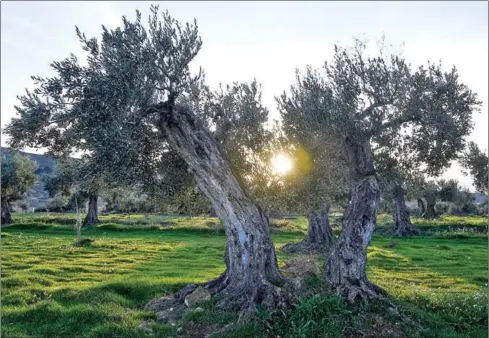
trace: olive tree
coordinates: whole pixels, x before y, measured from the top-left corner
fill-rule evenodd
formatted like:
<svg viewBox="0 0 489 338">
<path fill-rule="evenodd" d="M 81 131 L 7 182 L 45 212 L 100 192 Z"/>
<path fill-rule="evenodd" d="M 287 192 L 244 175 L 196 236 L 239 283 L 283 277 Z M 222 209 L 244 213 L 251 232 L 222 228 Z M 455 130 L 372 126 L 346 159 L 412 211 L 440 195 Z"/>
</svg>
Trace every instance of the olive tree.
<svg viewBox="0 0 489 338">
<path fill-rule="evenodd" d="M 408 169 L 402 165 L 402 161 L 399 161 L 391 157 L 388 149 L 375 156 L 375 163 L 378 174 L 381 191 L 384 199 L 394 201 L 393 206 L 394 206 L 392 214 L 393 218 L 393 227 L 388 231 L 391 235 L 398 236 L 418 235 L 420 233 L 412 223 L 406 206 L 405 197 L 408 190 L 418 177 L 424 177 L 422 172 L 413 168 Z M 424 202 L 421 200 L 422 205 L 424 209 Z"/>
<path fill-rule="evenodd" d="M 467 189 L 460 186 L 458 181 L 454 179 L 446 180 L 442 179 L 438 180 L 437 184 L 439 188 L 439 197 L 442 202 L 447 202 L 451 203 L 454 208 L 451 211 L 452 214 L 470 214 L 474 212 L 475 206 L 473 203 L 474 199 L 474 195 Z"/>
<path fill-rule="evenodd" d="M 473 142 L 469 142 L 468 146 L 462 157 L 461 161 L 462 165 L 468 172 L 473 179 L 473 184 L 476 189 L 480 192 L 486 195 L 488 194 L 488 169 L 489 161 L 487 151 L 483 151 Z"/>
<path fill-rule="evenodd" d="M 36 182 L 36 178 L 35 171 L 37 166 L 35 162 L 26 157 L 19 154 L 2 153 L 1 176 L 1 225 L 12 223 L 12 219 L 10 211 L 10 203 L 23 198 L 28 189 Z"/>
<path fill-rule="evenodd" d="M 365 57 L 365 44 L 357 41 L 354 48 L 348 49 L 335 46 L 332 62 L 324 64 L 323 74 L 309 66 L 304 74 L 298 72 L 296 84 L 292 86 L 289 93 L 284 93 L 279 101 L 283 109 L 291 111 L 303 118 L 310 119 L 309 115 L 313 115 L 319 128 L 335 140 L 338 149 L 342 149 L 345 154 L 351 198 L 342 232 L 329 254 L 325 266 L 329 286 L 353 302 L 357 300 L 381 297 L 383 292 L 381 288 L 368 281 L 366 275 L 367 248 L 375 228 L 380 193 L 373 153 L 387 148 L 395 158 L 417 154 L 410 159 L 414 162 L 447 161 L 454 149 L 464 145 L 461 137 L 450 137 L 452 133 L 459 135 L 467 135 L 472 128 L 472 113 L 479 109 L 480 103 L 473 92 L 460 82 L 456 68 L 444 73 L 440 64 L 432 64 L 413 69 L 405 59 L 395 54 Z"/>
<path fill-rule="evenodd" d="M 279 271 L 266 217 L 248 196 L 220 146 L 206 127 L 191 98 L 201 79 L 201 72 L 194 77 L 188 67 L 202 46 L 196 23 L 182 26 L 167 13 L 159 14 L 158 7 L 152 6 L 147 29 L 143 26 L 139 11 L 134 22 L 124 17 L 122 26 L 112 31 L 103 27 L 101 42 L 94 38 L 89 39 L 77 29 L 78 36 L 87 55 L 87 66 L 81 66 L 74 55 L 52 65 L 58 75 L 47 79 L 35 77 L 38 87 L 20 98 L 21 106 L 17 108 L 18 115 L 6 129 L 11 138 L 27 144 L 37 144 L 58 152 L 79 149 L 89 153 L 91 170 L 113 176 L 117 180 L 153 174 L 166 156 L 173 151 L 184 162 L 202 192 L 207 196 L 226 229 L 227 243 L 225 258 L 226 270 L 220 277 L 202 285 L 214 295 L 223 294 L 219 305 L 244 310 L 252 309 L 256 304 L 271 307 L 283 306 L 288 299 L 283 287 L 286 280 Z M 179 302 L 198 285 L 190 285 L 182 290 L 178 297 Z"/>
<path fill-rule="evenodd" d="M 52 174 L 44 178 L 44 185 L 50 196 L 53 197 L 58 194 L 71 197 L 77 199 L 76 204 L 81 205 L 83 201 L 88 200 L 87 209 L 87 213 L 83 221 L 83 226 L 89 228 L 94 226 L 99 223 L 98 214 L 98 198 L 101 193 L 106 187 L 103 174 L 93 174 L 89 168 L 87 171 L 86 160 L 82 159 L 66 158 L 61 158 L 57 166 Z"/>
</svg>

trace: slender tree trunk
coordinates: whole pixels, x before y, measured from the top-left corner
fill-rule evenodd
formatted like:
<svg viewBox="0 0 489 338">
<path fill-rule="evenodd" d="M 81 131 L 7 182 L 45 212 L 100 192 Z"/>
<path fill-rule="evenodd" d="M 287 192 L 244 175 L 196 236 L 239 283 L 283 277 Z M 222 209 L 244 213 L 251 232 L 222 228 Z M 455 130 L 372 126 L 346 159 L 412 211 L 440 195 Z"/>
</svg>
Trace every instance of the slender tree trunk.
<svg viewBox="0 0 489 338">
<path fill-rule="evenodd" d="M 380 192 L 376 175 L 375 175 L 371 148 L 369 140 L 360 141 L 353 141 L 346 139 L 345 144 L 349 165 L 349 174 L 351 186 L 351 199 L 347 214 L 341 234 L 332 249 L 325 264 L 325 269 L 329 287 L 346 298 L 352 303 L 362 299 L 379 298 L 384 291 L 379 287 L 368 281 L 366 275 L 367 249 L 376 225 L 376 219 L 380 196 Z"/>
<path fill-rule="evenodd" d="M 1 196 L 1 224 L 3 225 L 7 224 L 12 223 L 12 219 L 9 206 L 8 200 L 6 196 Z"/>
<path fill-rule="evenodd" d="M 270 236 L 268 218 L 253 204 L 240 185 L 227 160 L 216 143 L 194 114 L 184 107 L 159 104 L 160 129 L 165 134 L 170 145 L 187 164 L 189 169 L 193 174 L 200 189 L 210 200 L 217 215 L 224 225 L 227 238 L 226 259 L 226 270 L 219 278 L 203 285 L 213 295 L 220 294 L 224 297 L 217 305 L 241 310 L 252 310 L 257 304 L 274 309 L 287 304 L 288 300 L 281 287 L 286 280 L 279 271 L 274 247 Z M 182 301 L 186 294 L 194 290 L 197 285 L 190 285 L 179 292 L 179 297 Z"/>
<path fill-rule="evenodd" d="M 423 217 L 424 217 L 424 215 L 426 211 L 424 201 L 420 198 L 418 198 L 417 201 L 418 207 L 420 210 L 420 216 Z"/>
<path fill-rule="evenodd" d="M 401 185 L 397 184 L 394 188 L 394 192 L 395 208 L 393 215 L 394 226 L 393 233 L 396 236 L 405 236 L 416 235 L 419 233 L 418 231 L 411 222 L 409 214 L 405 204 L 404 190 L 403 190 Z"/>
<path fill-rule="evenodd" d="M 308 220 L 308 233 L 305 239 L 297 243 L 289 243 L 282 248 L 282 251 L 286 253 L 319 253 L 324 254 L 328 252 L 333 244 L 333 233 L 332 228 L 329 222 L 329 207 L 321 210 L 314 210 L 309 213 Z"/>
<path fill-rule="evenodd" d="M 429 219 L 434 219 L 438 217 L 438 216 L 435 209 L 436 201 L 436 200 L 431 199 L 427 199 L 426 202 L 426 210 L 424 214 L 424 218 Z"/>
<path fill-rule="evenodd" d="M 97 204 L 98 200 L 98 196 L 96 195 L 90 195 L 89 198 L 87 215 L 83 223 L 84 226 L 89 228 L 94 226 L 99 223 L 98 214 L 98 206 Z"/>
</svg>

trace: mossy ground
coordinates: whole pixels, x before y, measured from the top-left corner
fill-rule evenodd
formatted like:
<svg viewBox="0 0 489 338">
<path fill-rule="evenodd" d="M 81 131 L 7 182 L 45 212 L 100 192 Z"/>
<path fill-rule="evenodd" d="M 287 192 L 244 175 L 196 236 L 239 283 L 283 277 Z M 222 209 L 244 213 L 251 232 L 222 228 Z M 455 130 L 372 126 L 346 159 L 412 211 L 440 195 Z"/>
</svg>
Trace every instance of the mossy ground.
<svg viewBox="0 0 489 338">
<path fill-rule="evenodd" d="M 102 224 L 82 235 L 96 241 L 74 246 L 75 236 L 71 226 L 76 218 L 73 214 L 13 214 L 16 223 L 2 227 L 1 245 L 2 337 L 150 337 L 137 327 L 143 319 L 151 320 L 154 315 L 143 310 L 144 305 L 151 299 L 177 290 L 188 283 L 202 282 L 218 276 L 223 270 L 224 232 L 217 219 L 208 217 L 165 216 L 159 215 L 104 215 L 100 217 Z M 487 243 L 487 218 L 447 216 L 435 221 L 413 220 L 425 235 L 408 238 L 394 238 L 375 235 L 369 248 L 368 273 L 369 279 L 386 289 L 392 296 L 400 311 L 413 321 L 406 323 L 395 323 L 380 305 L 371 304 L 367 307 L 351 308 L 340 299 L 320 294 L 303 300 L 292 310 L 274 312 L 258 309 L 256 320 L 233 329 L 228 335 L 239 337 L 329 337 L 368 335 L 375 336 L 380 332 L 397 337 L 401 331 L 408 337 L 418 335 L 429 337 L 487 337 Z M 177 332 L 178 327 L 154 323 L 152 337 L 183 336 L 193 331 L 199 332 L 234 320 L 233 314 L 221 313 L 209 302 L 202 313 L 188 313 L 184 319 L 184 329 Z M 289 242 L 302 240 L 307 226 L 306 218 L 273 220 L 272 232 L 275 245 L 279 247 Z M 379 215 L 379 229 L 388 225 L 391 219 L 388 215 Z M 279 253 L 279 265 L 292 256 Z M 312 278 L 311 283 L 322 284 Z M 318 258 L 318 267 L 323 259 Z"/>
</svg>

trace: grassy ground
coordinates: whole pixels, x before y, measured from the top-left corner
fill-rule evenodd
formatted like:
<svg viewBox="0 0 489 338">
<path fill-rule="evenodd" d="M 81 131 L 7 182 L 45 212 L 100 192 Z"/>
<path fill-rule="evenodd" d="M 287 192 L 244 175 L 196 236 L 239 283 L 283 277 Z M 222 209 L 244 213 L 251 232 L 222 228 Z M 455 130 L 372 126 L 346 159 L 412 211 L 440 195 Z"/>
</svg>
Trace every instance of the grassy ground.
<svg viewBox="0 0 489 338">
<path fill-rule="evenodd" d="M 142 320 L 154 317 L 141 309 L 152 298 L 177 290 L 187 283 L 200 282 L 217 277 L 224 267 L 222 258 L 225 241 L 223 230 L 216 218 L 149 215 L 113 215 L 101 216 L 102 225 L 84 234 L 96 242 L 80 247 L 73 246 L 74 234 L 70 226 L 76 217 L 71 214 L 13 214 L 17 223 L 2 228 L 1 284 L 2 288 L 2 337 L 146 337 L 138 327 Z M 359 332 L 368 336 L 370 330 L 398 336 L 402 330 L 406 336 L 447 337 L 487 337 L 487 217 L 446 217 L 433 221 L 414 220 L 424 232 L 423 236 L 399 239 L 375 235 L 368 252 L 368 275 L 371 280 L 389 291 L 402 313 L 413 321 L 396 328 L 380 306 L 352 309 L 339 299 L 320 295 L 304 300 L 292 310 L 273 313 L 258 309 L 258 320 L 237 328 L 228 335 L 239 337 L 264 337 L 268 336 L 299 337 L 359 336 Z M 162 324 L 153 325 L 154 337 L 186 336 L 187 328 L 209 326 L 234 320 L 233 314 L 219 313 L 210 302 L 204 305 L 206 311 L 199 314 L 188 313 L 184 321 L 184 330 Z M 306 220 L 302 218 L 274 220 L 272 230 L 274 243 L 278 248 L 288 242 L 301 240 L 306 228 Z M 379 215 L 379 228 L 388 226 L 390 219 L 387 215 Z M 290 257 L 279 254 L 279 266 Z"/>
</svg>

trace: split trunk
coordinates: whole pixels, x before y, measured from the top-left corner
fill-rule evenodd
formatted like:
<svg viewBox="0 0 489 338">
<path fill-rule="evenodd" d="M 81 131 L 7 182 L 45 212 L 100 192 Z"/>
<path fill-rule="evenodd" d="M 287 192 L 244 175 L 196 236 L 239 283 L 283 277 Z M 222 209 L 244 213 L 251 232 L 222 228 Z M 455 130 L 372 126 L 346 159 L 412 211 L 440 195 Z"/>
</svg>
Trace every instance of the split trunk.
<svg viewBox="0 0 489 338">
<path fill-rule="evenodd" d="M 376 218 L 380 195 L 378 182 L 374 169 L 371 146 L 369 140 L 355 140 L 345 139 L 346 153 L 348 157 L 349 175 L 351 187 L 351 199 L 341 234 L 332 248 L 325 264 L 326 275 L 329 287 L 346 298 L 352 303 L 362 299 L 379 298 L 384 291 L 379 287 L 368 281 L 366 275 L 367 249 L 376 225 Z"/>
<path fill-rule="evenodd" d="M 434 219 L 438 217 L 438 216 L 435 209 L 436 201 L 437 200 L 427 199 L 426 207 L 426 211 L 424 214 L 424 218 L 429 219 Z"/>
</svg>

